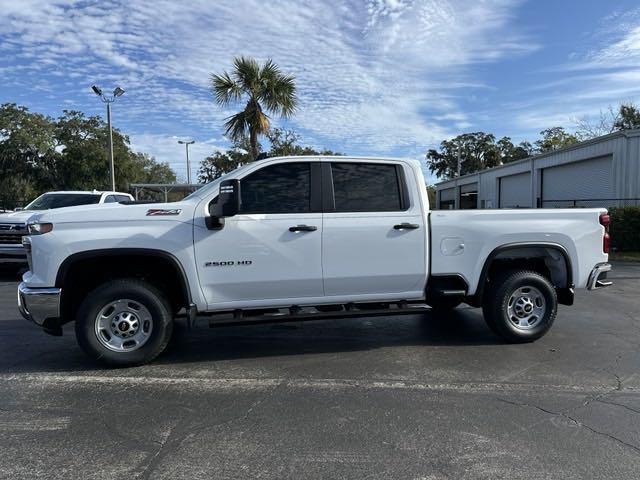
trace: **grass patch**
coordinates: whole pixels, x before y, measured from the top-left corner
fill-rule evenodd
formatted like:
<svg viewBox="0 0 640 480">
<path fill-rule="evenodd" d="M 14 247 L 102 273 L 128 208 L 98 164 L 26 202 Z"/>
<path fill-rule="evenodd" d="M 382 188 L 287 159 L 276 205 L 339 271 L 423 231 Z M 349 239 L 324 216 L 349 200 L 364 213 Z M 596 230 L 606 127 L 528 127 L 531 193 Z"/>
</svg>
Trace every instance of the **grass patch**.
<svg viewBox="0 0 640 480">
<path fill-rule="evenodd" d="M 625 261 L 640 262 L 640 251 L 631 251 L 627 252 L 611 252 L 609 255 L 609 259 L 613 261 Z"/>
</svg>

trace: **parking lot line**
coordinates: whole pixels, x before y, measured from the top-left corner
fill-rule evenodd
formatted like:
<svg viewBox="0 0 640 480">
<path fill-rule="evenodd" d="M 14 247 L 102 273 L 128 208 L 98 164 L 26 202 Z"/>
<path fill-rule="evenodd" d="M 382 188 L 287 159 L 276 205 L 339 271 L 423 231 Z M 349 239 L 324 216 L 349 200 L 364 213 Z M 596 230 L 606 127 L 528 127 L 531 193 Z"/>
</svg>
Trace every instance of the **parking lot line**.
<svg viewBox="0 0 640 480">
<path fill-rule="evenodd" d="M 594 386 L 549 384 L 477 382 L 449 383 L 428 383 L 394 380 L 311 379 L 237 378 L 200 378 L 137 376 L 105 375 L 71 375 L 26 373 L 20 374 L 0 375 L 0 382 L 27 382 L 38 386 L 68 384 L 80 386 L 84 384 L 98 385 L 153 386 L 190 388 L 198 390 L 246 390 L 267 389 L 279 386 L 283 386 L 292 389 L 328 390 L 347 389 L 382 390 L 446 391 L 468 393 L 525 392 L 543 390 L 547 392 L 587 394 L 606 392 L 616 388 L 616 385 L 598 385 Z M 631 393 L 640 392 L 640 388 L 627 387 L 619 391 Z"/>
</svg>

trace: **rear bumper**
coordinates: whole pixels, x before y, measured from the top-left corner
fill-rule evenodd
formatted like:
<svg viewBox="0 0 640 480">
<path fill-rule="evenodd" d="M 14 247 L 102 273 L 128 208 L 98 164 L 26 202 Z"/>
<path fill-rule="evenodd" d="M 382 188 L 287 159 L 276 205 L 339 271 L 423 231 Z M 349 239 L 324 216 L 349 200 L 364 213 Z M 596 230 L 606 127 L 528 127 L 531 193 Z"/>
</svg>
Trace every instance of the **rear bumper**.
<svg viewBox="0 0 640 480">
<path fill-rule="evenodd" d="M 602 263 L 595 266 L 592 271 L 589 277 L 587 286 L 588 290 L 594 290 L 610 286 L 614 283 L 606 280 L 608 272 L 612 270 L 611 264 L 607 263 Z"/>
<path fill-rule="evenodd" d="M 20 283 L 17 294 L 19 311 L 24 318 L 46 329 L 48 329 L 57 324 L 60 314 L 60 304 L 61 288 L 32 288 L 26 287 L 24 283 Z"/>
</svg>

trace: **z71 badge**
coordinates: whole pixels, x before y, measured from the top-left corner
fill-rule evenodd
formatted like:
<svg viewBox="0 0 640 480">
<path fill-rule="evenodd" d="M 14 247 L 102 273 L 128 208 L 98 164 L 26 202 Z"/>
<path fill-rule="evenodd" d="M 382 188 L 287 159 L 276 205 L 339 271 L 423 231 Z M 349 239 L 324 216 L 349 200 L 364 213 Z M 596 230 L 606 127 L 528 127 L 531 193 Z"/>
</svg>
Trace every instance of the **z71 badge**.
<svg viewBox="0 0 640 480">
<path fill-rule="evenodd" d="M 204 267 L 215 267 L 238 266 L 248 266 L 252 264 L 252 260 L 243 260 L 239 261 L 211 261 L 205 262 Z"/>
<path fill-rule="evenodd" d="M 174 215 L 178 215 L 181 213 L 181 209 L 148 209 L 146 215 L 149 216 L 159 216 Z"/>
</svg>

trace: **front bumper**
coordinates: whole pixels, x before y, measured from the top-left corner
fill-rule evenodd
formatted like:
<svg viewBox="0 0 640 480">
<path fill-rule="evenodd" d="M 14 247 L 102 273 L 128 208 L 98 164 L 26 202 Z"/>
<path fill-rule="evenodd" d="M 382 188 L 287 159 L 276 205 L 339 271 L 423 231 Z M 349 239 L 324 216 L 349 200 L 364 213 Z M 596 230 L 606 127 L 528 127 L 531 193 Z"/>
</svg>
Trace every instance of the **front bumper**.
<svg viewBox="0 0 640 480">
<path fill-rule="evenodd" d="M 0 264 L 5 263 L 27 263 L 27 254 L 26 250 L 22 245 L 18 245 L 8 244 L 6 245 L 0 245 Z"/>
<path fill-rule="evenodd" d="M 587 286 L 588 290 L 594 290 L 610 286 L 614 283 L 606 280 L 608 272 L 612 270 L 612 266 L 608 263 L 602 263 L 595 266 L 592 271 L 589 277 Z"/>
<path fill-rule="evenodd" d="M 22 282 L 18 287 L 18 305 L 21 315 L 26 319 L 42 327 L 46 330 L 58 330 L 59 326 L 61 288 L 29 288 Z"/>
</svg>

